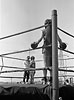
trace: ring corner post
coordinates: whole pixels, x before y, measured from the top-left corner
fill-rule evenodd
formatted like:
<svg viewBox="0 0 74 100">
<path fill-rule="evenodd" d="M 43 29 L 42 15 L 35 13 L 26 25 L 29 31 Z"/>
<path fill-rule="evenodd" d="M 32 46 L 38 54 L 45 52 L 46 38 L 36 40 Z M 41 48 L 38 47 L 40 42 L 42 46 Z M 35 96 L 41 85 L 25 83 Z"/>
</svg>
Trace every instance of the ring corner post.
<svg viewBox="0 0 74 100">
<path fill-rule="evenodd" d="M 59 86 L 58 81 L 58 50 L 57 37 L 57 10 L 52 10 L 52 100 L 58 100 L 59 96 L 59 87 L 58 84 Z"/>
</svg>

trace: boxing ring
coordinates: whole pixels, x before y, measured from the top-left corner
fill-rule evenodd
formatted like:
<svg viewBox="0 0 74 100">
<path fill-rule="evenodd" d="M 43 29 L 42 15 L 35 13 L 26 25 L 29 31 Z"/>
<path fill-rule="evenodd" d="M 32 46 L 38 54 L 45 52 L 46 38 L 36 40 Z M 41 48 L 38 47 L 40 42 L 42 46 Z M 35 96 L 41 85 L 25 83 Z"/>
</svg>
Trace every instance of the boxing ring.
<svg viewBox="0 0 74 100">
<path fill-rule="evenodd" d="M 32 99 L 36 99 L 35 98 L 37 94 L 37 98 L 41 100 L 50 100 L 51 97 L 50 96 L 51 92 L 50 94 L 50 90 L 51 88 L 49 84 L 29 84 L 15 83 L 11 83 L 13 84 L 6 82 L 8 83 L 0 83 L 0 96 L 9 95 L 22 95 L 26 97 L 28 97 L 28 94 L 31 98 L 32 96 Z M 49 46 L 50 47 L 52 46 L 52 69 L 51 66 L 48 68 L 45 69 L 50 70 L 52 70 L 52 91 L 53 97 L 52 95 L 52 100 L 58 100 L 59 96 L 59 87 L 60 89 L 59 85 L 58 76 L 59 78 L 58 71 L 71 72 L 72 72 L 73 74 L 74 70 L 67 70 L 62 67 L 63 68 L 58 68 L 58 48 L 60 51 L 60 49 L 57 44 L 57 30 L 61 31 L 67 35 L 73 38 L 74 38 L 74 36 L 63 30 L 57 27 L 57 12 L 58 11 L 54 10 L 52 12 L 52 45 L 49 45 L 47 47 Z M 17 78 L 21 79 L 24 77 L 15 77 L 11 76 L 13 77 L 9 76 L 8 77 L 6 76 L 2 76 L 1 73 L 13 73 L 24 72 L 24 70 L 34 71 L 34 70 L 38 71 L 40 70 L 44 70 L 45 68 L 28 68 L 30 69 L 26 68 L 22 68 L 9 66 L 5 66 L 3 60 L 3 58 L 14 59 L 14 60 L 17 59 L 15 60 L 25 61 L 25 59 L 22 59 L 13 57 L 9 57 L 6 55 L 10 55 L 20 53 L 36 50 L 40 49 L 43 47 L 41 46 L 42 47 L 38 47 L 35 49 L 29 49 L 18 51 L 11 52 L 2 54 L 0 54 L 0 56 L 2 59 L 2 65 L 0 65 L 1 69 L 0 74 L 0 78 Z M 39 29 L 40 29 L 48 25 L 42 25 L 42 26 L 27 30 L 28 31 L 25 31 L 11 35 L 0 38 L 0 40 L 1 40 L 12 37 L 26 33 Z M 8 68 L 13 68 L 16 70 L 12 70 L 2 71 L 3 67 Z M 74 52 L 72 52 L 68 50 L 62 50 L 65 52 L 72 54 L 74 54 Z M 34 77 L 37 78 L 43 78 L 41 77 Z"/>
</svg>

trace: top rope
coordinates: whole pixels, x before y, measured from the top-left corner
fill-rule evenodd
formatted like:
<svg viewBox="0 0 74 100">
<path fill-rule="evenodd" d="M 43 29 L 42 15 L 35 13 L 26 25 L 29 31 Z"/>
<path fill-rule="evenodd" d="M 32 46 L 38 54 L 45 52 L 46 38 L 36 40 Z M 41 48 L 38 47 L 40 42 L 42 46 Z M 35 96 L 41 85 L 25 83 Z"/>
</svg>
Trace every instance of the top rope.
<svg viewBox="0 0 74 100">
<path fill-rule="evenodd" d="M 44 25 L 34 28 L 21 32 L 14 34 L 10 35 L 0 38 L 0 40 L 1 40 L 15 36 L 23 34 L 29 32 L 42 28 L 46 26 L 48 26 L 48 24 Z"/>
<path fill-rule="evenodd" d="M 63 32 L 69 36 L 73 37 L 74 39 L 74 36 L 63 30 L 59 28 L 56 28 L 59 30 Z"/>
</svg>

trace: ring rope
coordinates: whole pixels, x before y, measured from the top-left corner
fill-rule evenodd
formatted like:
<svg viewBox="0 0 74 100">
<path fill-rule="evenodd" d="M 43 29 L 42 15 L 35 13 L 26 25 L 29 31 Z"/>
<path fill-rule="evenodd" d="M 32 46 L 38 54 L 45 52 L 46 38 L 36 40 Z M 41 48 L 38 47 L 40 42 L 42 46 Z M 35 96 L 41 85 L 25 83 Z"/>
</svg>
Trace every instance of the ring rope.
<svg viewBox="0 0 74 100">
<path fill-rule="evenodd" d="M 74 58 L 64 58 L 66 59 L 62 58 L 64 59 L 57 59 L 60 60 L 73 60 Z"/>
<path fill-rule="evenodd" d="M 35 49 L 29 49 L 18 51 L 11 52 L 9 53 L 1 54 L 0 56 L 3 56 L 13 54 L 25 52 L 34 50 L 39 49 L 41 49 L 43 47 L 47 48 L 45 47 L 51 47 L 51 45 L 47 45 L 49 46 L 42 46 Z"/>
<path fill-rule="evenodd" d="M 74 54 L 73 52 L 67 50 L 63 50 L 69 53 Z M 10 68 L 14 68 L 12 67 L 8 66 L 4 66 L 8 68 L 9 67 Z M 23 68 L 13 67 L 19 69 L 21 69 Z M 1 57 L 5 57 L 2 55 L 4 54 L 0 55 Z M 36 49 L 42 48 L 43 47 L 40 47 Z M 49 46 L 51 46 L 50 44 Z M 58 49 L 60 49 L 59 47 Z M 16 59 L 15 57 L 14 59 Z M 30 50 L 30 49 L 29 48 L 29 50 Z M 9 58 L 9 57 L 8 56 L 8 58 Z M 12 58 L 13 58 L 13 57 L 12 56 Z M 24 59 L 23 58 L 23 60 L 24 60 Z M 1 67 L 2 67 L 2 66 L 1 65 Z"/>
<path fill-rule="evenodd" d="M 4 58 L 8 58 L 17 60 L 26 61 L 26 59 L 16 58 L 14 57 L 2 56 Z M 37 62 L 44 61 L 42 60 L 34 60 Z"/>
<path fill-rule="evenodd" d="M 63 76 L 58 76 L 61 77 L 74 77 L 74 75 L 61 75 Z"/>
<path fill-rule="evenodd" d="M 51 70 L 51 66 L 50 68 L 25 68 L 21 70 L 16 70 L 4 71 L 0 71 L 0 73 L 5 73 L 18 72 L 29 71 L 42 70 L 47 70 L 45 69 Z"/>
<path fill-rule="evenodd" d="M 8 66 L 4 66 L 0 65 L 0 67 L 10 68 L 19 69 L 23 69 L 25 68 L 16 67 Z"/>
<path fill-rule="evenodd" d="M 17 60 L 26 61 L 26 59 L 16 58 L 14 57 L 2 56 L 4 58 L 8 58 Z"/>
<path fill-rule="evenodd" d="M 0 76 L 0 78 L 24 78 L 22 77 L 16 77 L 4 76 Z M 33 77 L 36 78 L 44 78 L 42 77 Z"/>
<path fill-rule="evenodd" d="M 18 79 L 22 78 L 21 79 L 24 77 L 18 77 L 6 76 L 0 76 L 0 78 L 20 78 Z M 57 77 L 66 77 L 68 76 L 69 77 L 74 77 L 74 75 L 64 75 L 60 76 Z M 44 78 L 42 77 L 33 77 L 36 78 Z"/>
<path fill-rule="evenodd" d="M 74 72 L 74 70 L 68 70 L 59 68 L 59 71 L 71 72 Z"/>
<path fill-rule="evenodd" d="M 74 54 L 74 52 L 72 52 L 68 50 L 62 50 L 64 51 L 71 54 Z M 57 48 L 61 50 L 59 47 Z"/>
<path fill-rule="evenodd" d="M 63 66 L 65 67 L 62 66 L 58 68 L 74 68 L 74 66 Z"/>
<path fill-rule="evenodd" d="M 4 58 L 8 58 L 17 60 L 26 61 L 26 59 L 16 58 L 14 57 L 2 56 Z M 60 60 L 69 60 L 74 59 L 74 58 L 67 58 L 63 59 L 57 59 Z M 44 61 L 42 60 L 34 60 L 37 62 Z"/>
<path fill-rule="evenodd" d="M 48 26 L 48 24 L 44 25 L 34 28 L 28 30 L 18 33 L 10 35 L 0 38 L 0 40 L 1 40 L 15 36 L 23 34 L 29 32 L 42 28 L 46 26 Z"/>
<path fill-rule="evenodd" d="M 8 58 L 17 60 L 26 61 L 26 59 L 16 58 L 14 57 L 2 56 L 4 58 Z M 67 58 L 63 59 L 57 59 L 60 60 L 69 60 L 74 59 L 74 58 Z M 44 61 L 42 60 L 34 60 L 37 62 Z"/>
<path fill-rule="evenodd" d="M 0 74 L 2 73 L 6 73 L 17 72 L 21 72 L 25 70 L 12 70 L 10 71 L 1 71 Z"/>
<path fill-rule="evenodd" d="M 52 70 L 50 66 L 49 68 L 24 68 L 24 70 L 17 70 L 5 71 L 1 71 L 0 73 L 5 73 L 18 72 L 28 71 L 41 70 L 47 70 L 45 69 L 50 70 Z M 69 70 L 58 68 L 58 71 L 62 71 L 69 72 L 74 72 L 74 70 Z"/>
<path fill-rule="evenodd" d="M 8 68 L 20 69 L 26 69 L 24 68 L 17 67 L 7 66 L 3 66 L 3 67 Z M 74 68 L 74 66 L 65 66 L 63 67 L 58 67 L 61 68 Z M 2 66 L 3 65 L 0 65 L 1 68 Z"/>
<path fill-rule="evenodd" d="M 12 52 L 3 54 L 0 55 L 2 57 L 3 56 L 12 54 L 25 52 L 34 50 L 39 49 L 41 49 L 43 46 L 42 46 L 40 47 L 39 47 L 35 49 L 29 49 L 25 50 L 17 51 Z M 68 50 L 62 50 L 71 54 L 74 54 L 74 52 L 72 52 Z M 47 45 L 49 46 L 44 46 L 45 47 L 51 47 L 51 45 Z M 24 59 L 19 59 L 22 60 L 26 60 Z M 61 50 L 59 47 L 57 48 Z M 16 59 L 18 58 L 13 58 Z"/>
<path fill-rule="evenodd" d="M 59 28 L 56 28 L 59 30 L 70 36 L 74 38 L 74 36 L 63 30 Z"/>
</svg>

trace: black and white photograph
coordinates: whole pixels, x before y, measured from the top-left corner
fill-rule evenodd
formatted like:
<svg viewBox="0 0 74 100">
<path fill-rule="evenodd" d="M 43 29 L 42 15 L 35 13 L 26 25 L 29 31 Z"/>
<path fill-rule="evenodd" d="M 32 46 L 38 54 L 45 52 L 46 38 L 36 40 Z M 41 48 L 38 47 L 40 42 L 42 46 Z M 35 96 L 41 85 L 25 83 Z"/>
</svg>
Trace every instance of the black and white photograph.
<svg viewBox="0 0 74 100">
<path fill-rule="evenodd" d="M 74 100 L 74 44 L 73 46 L 74 40 L 74 0 L 0 0 L 0 97 L 6 97 L 10 99 L 12 98 L 15 99 L 15 98 L 27 100 Z"/>
</svg>

